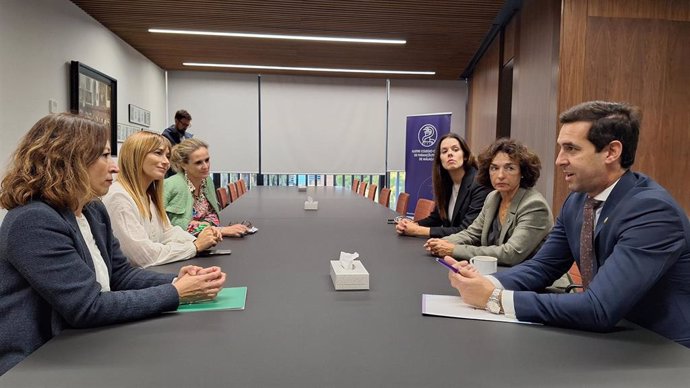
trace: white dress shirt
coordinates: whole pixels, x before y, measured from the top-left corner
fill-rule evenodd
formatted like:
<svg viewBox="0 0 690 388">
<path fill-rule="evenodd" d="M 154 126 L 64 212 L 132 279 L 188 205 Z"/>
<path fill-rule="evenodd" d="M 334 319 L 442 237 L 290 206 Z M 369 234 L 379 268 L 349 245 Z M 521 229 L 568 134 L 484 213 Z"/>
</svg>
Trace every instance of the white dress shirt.
<svg viewBox="0 0 690 388">
<path fill-rule="evenodd" d="M 165 226 L 151 202 L 150 211 L 152 216 L 150 220 L 141 215 L 133 199 L 119 182 L 114 182 L 108 193 L 103 200 L 111 220 L 114 235 L 119 241 L 123 252 L 132 264 L 141 267 L 146 267 L 188 259 L 196 255 L 196 247 L 193 242 L 196 238 L 177 226 L 172 226 L 166 218 L 167 226 Z"/>
<path fill-rule="evenodd" d="M 457 184 L 453 184 L 452 191 L 449 202 L 447 211 L 448 219 L 448 220 L 452 222 L 453 214 L 459 191 L 461 184 L 459 183 Z"/>
<path fill-rule="evenodd" d="M 505 316 L 513 319 L 517 319 L 514 304 L 514 291 L 508 290 L 504 290 L 501 295 L 501 301 Z M 605 202 L 612 191 L 620 179 L 620 178 L 600 193 L 593 198 L 603 202 L 595 211 L 595 222 L 593 226 L 595 228 Z M 486 277 L 493 283 L 496 288 L 504 289 L 503 285 L 494 277 L 490 275 Z"/>
</svg>

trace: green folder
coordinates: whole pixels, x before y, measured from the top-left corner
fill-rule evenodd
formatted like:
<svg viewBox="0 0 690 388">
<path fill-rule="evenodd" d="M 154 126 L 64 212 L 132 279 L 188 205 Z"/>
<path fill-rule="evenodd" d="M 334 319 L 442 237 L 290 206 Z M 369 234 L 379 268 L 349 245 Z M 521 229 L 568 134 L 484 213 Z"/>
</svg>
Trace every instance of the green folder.
<svg viewBox="0 0 690 388">
<path fill-rule="evenodd" d="M 246 301 L 247 287 L 234 287 L 230 288 L 223 288 L 214 300 L 210 301 L 195 303 L 180 305 L 177 310 L 177 312 L 195 312 L 202 311 L 225 310 L 244 310 Z"/>
</svg>

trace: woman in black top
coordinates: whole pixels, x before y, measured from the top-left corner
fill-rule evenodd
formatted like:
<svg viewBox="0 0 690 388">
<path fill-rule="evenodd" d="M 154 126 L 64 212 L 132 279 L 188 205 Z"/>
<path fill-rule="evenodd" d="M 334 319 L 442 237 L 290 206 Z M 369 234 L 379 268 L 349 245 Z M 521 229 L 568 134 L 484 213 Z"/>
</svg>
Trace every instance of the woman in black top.
<svg viewBox="0 0 690 388">
<path fill-rule="evenodd" d="M 435 153 L 432 177 L 436 206 L 428 217 L 417 222 L 407 219 L 401 220 L 396 226 L 396 230 L 399 234 L 424 237 L 443 237 L 463 230 L 472 223 L 481 211 L 485 199 L 491 189 L 476 182 L 477 164 L 465 140 L 455 133 L 449 133 L 438 140 Z"/>
</svg>

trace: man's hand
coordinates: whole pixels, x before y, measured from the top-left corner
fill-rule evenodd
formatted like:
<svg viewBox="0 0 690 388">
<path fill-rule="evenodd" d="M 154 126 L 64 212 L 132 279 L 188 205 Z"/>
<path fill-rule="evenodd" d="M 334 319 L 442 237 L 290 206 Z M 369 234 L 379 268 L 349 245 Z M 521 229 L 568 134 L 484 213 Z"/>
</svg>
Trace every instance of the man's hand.
<svg viewBox="0 0 690 388">
<path fill-rule="evenodd" d="M 458 262 L 448 255 L 443 260 L 448 264 L 459 270 L 458 274 L 449 271 L 449 279 L 453 287 L 457 289 L 462 297 L 464 302 L 473 306 L 480 308 L 485 308 L 488 300 L 495 287 L 493 283 L 464 261 Z"/>
</svg>

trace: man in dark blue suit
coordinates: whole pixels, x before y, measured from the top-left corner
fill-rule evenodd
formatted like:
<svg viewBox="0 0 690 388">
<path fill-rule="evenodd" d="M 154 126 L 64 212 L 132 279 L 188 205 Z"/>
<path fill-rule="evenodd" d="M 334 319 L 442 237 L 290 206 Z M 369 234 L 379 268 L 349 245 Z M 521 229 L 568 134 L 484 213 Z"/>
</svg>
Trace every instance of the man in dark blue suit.
<svg viewBox="0 0 690 388">
<path fill-rule="evenodd" d="M 486 277 L 479 275 L 465 262 L 457 262 L 446 256 L 446 261 L 461 270 L 459 274 L 449 273 L 451 284 L 459 290 L 466 302 L 498 314 L 505 314 L 523 321 L 538 322 L 550 325 L 595 331 L 609 331 L 622 319 L 627 319 L 690 348 L 690 226 L 687 215 L 666 190 L 647 176 L 630 171 L 635 155 L 639 134 L 640 113 L 638 108 L 625 104 L 595 101 L 577 105 L 559 116 L 562 124 L 558 139 L 560 149 L 556 163 L 562 170 L 571 193 L 566 200 L 554 227 L 543 246 L 532 259 L 508 270 Z M 567 271 L 575 259 L 588 285 L 584 292 L 571 294 L 541 294 L 534 291 L 542 290 Z M 591 248 L 588 255 L 583 230 L 583 208 L 587 198 L 601 203 L 593 214 L 594 226 Z"/>
</svg>

